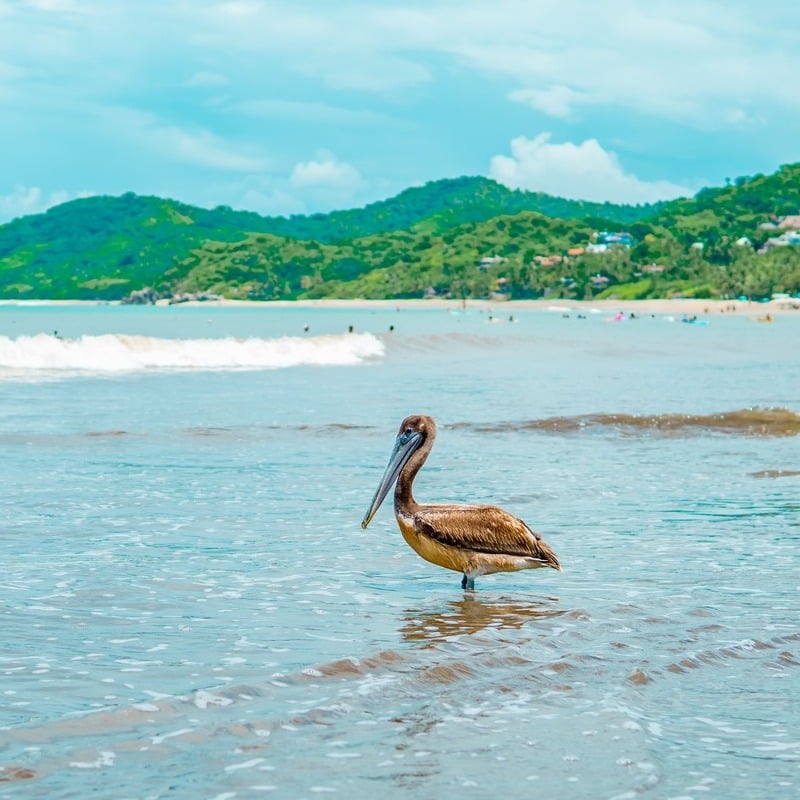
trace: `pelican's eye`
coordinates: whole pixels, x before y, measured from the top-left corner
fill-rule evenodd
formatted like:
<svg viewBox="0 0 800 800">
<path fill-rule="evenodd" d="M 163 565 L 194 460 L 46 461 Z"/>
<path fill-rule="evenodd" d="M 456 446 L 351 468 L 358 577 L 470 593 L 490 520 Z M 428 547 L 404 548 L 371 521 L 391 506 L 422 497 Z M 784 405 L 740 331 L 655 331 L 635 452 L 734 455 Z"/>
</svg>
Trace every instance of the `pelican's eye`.
<svg viewBox="0 0 800 800">
<path fill-rule="evenodd" d="M 399 437 L 400 441 L 405 444 L 412 438 L 415 432 L 411 427 L 404 428 Z"/>
</svg>

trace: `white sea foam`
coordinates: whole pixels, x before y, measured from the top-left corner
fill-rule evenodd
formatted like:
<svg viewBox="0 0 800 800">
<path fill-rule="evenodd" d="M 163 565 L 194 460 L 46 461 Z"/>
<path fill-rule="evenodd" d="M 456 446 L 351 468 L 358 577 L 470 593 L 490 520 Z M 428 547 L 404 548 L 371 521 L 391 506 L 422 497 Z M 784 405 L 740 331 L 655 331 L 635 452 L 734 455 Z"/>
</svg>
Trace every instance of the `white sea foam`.
<svg viewBox="0 0 800 800">
<path fill-rule="evenodd" d="M 82 762 L 78 761 L 70 762 L 70 766 L 79 769 L 100 769 L 104 767 L 113 766 L 116 756 L 115 752 L 109 751 L 101 751 L 96 761 L 86 762 Z"/>
<path fill-rule="evenodd" d="M 0 376 L 41 372 L 61 374 L 79 372 L 119 373 L 147 370 L 193 370 L 272 369 L 306 365 L 315 366 L 339 366 L 356 365 L 384 356 L 384 344 L 370 333 L 312 337 L 168 339 L 124 334 L 87 335 L 73 340 L 45 334 L 12 338 L 0 336 Z"/>
</svg>

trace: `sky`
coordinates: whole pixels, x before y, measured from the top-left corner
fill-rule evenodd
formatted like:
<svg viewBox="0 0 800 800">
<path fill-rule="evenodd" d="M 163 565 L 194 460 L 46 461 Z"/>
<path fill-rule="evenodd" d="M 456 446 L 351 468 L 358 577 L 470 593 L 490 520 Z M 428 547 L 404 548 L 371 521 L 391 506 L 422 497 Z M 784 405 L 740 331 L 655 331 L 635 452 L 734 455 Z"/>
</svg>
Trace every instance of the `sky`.
<svg viewBox="0 0 800 800">
<path fill-rule="evenodd" d="M 777 0 L 459 0 L 417 2 L 324 0 L 0 0 L 0 223 L 79 197 L 130 192 L 165 197 L 208 208 L 223 205 L 268 215 L 304 214 L 359 207 L 428 181 L 470 175 L 488 176 L 508 186 L 585 200 L 639 203 L 695 194 L 696 190 L 800 161 L 800 3 Z"/>
</svg>

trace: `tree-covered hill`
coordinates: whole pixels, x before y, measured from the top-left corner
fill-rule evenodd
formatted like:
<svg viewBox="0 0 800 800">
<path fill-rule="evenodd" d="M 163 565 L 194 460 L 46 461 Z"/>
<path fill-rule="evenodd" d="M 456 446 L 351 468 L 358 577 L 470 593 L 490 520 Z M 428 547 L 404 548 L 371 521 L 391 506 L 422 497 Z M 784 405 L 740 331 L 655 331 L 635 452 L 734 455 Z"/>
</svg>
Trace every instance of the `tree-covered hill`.
<svg viewBox="0 0 800 800">
<path fill-rule="evenodd" d="M 230 296 L 263 299 L 341 297 L 387 298 L 420 297 L 432 290 L 439 295 L 486 297 L 506 272 L 519 272 L 520 267 L 531 262 L 539 251 L 565 251 L 591 236 L 594 228 L 584 221 L 553 219 L 531 211 L 475 223 L 468 222 L 440 233 L 430 233 L 425 230 L 399 231 L 360 238 L 335 245 L 255 233 L 238 242 L 207 241 L 164 275 L 164 283 L 155 287 L 160 292 L 197 293 L 205 291 Z M 482 269 L 478 263 L 489 254 L 497 261 Z"/>
<path fill-rule="evenodd" d="M 474 177 L 438 181 L 406 190 L 393 198 L 358 209 L 306 216 L 268 217 L 223 207 L 208 210 L 165 199 L 127 194 L 120 197 L 97 196 L 73 201 L 55 207 L 42 214 L 26 216 L 0 227 L 0 298 L 27 297 L 120 299 L 136 289 L 165 283 L 160 278 L 206 242 L 238 242 L 253 234 L 267 234 L 328 244 L 419 227 L 433 233 L 467 222 L 484 221 L 502 214 L 531 210 L 568 218 L 601 216 L 620 225 L 653 212 L 660 206 L 625 206 L 566 200 L 539 193 L 512 191 L 489 179 Z"/>
<path fill-rule="evenodd" d="M 537 193 L 513 191 L 485 178 L 463 178 L 432 182 L 363 208 L 312 216 L 266 217 L 223 207 L 207 210 L 170 200 L 132 195 L 80 199 L 0 226 L 0 298 L 119 299 L 150 286 L 150 297 L 208 292 L 236 298 L 289 299 L 305 297 L 417 297 L 435 292 L 438 296 L 579 297 L 614 294 L 621 297 L 755 295 L 800 291 L 800 247 L 771 240 L 782 217 L 800 213 L 800 165 L 790 165 L 769 176 L 742 177 L 727 187 L 704 189 L 694 197 L 645 207 L 576 202 Z M 631 235 L 625 245 L 613 244 L 600 253 L 598 232 L 623 229 Z"/>
</svg>

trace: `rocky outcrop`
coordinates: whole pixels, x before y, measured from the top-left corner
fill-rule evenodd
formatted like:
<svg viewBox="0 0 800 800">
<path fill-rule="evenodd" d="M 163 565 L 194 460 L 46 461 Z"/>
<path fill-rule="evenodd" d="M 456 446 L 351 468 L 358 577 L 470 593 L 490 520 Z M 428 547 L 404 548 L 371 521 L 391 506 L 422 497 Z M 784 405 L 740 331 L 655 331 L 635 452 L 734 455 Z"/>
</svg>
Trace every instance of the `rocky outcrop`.
<svg viewBox="0 0 800 800">
<path fill-rule="evenodd" d="M 150 305 L 155 304 L 158 299 L 158 295 L 150 286 L 139 290 L 132 291 L 127 297 L 122 299 L 121 304 L 143 305 Z"/>
</svg>

